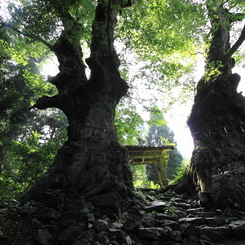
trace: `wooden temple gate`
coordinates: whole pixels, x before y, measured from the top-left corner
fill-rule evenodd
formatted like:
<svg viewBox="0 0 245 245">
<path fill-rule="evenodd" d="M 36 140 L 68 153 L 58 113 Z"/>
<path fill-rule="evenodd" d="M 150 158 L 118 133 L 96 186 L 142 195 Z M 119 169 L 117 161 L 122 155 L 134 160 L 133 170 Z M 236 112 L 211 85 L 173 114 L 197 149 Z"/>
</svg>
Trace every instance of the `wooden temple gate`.
<svg viewBox="0 0 245 245">
<path fill-rule="evenodd" d="M 131 165 L 152 164 L 156 165 L 158 170 L 158 177 L 160 185 L 161 186 L 166 186 L 168 185 L 167 172 L 166 170 L 168 162 L 169 156 L 169 152 L 174 149 L 174 146 L 161 146 L 157 147 L 147 146 L 126 146 L 129 152 L 130 160 L 129 164 L 130 163 Z"/>
</svg>

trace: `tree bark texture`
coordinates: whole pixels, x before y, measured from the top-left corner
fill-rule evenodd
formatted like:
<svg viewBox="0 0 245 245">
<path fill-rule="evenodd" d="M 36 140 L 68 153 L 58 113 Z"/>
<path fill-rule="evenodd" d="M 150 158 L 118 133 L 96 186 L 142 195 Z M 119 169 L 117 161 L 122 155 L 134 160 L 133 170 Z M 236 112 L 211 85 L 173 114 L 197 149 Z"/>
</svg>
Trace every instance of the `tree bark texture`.
<svg viewBox="0 0 245 245">
<path fill-rule="evenodd" d="M 188 182 L 191 189 L 192 193 L 202 191 L 209 193 L 214 201 L 215 206 L 222 208 L 228 207 L 245 208 L 244 200 L 245 166 L 245 99 L 242 95 L 237 93 L 236 89 L 240 79 L 238 74 L 217 77 L 214 81 L 207 83 L 200 88 L 197 93 L 191 115 L 188 122 L 190 128 L 193 136 L 195 149 L 194 149 L 188 174 Z"/>
<path fill-rule="evenodd" d="M 207 55 L 206 74 L 199 82 L 195 99 L 191 114 L 188 120 L 188 124 L 194 140 L 194 149 L 190 165 L 181 185 L 177 185 L 176 190 L 188 190 L 193 194 L 200 192 L 206 192 L 211 198 L 215 207 L 220 208 L 230 207 L 245 210 L 244 196 L 245 194 L 245 99 L 241 93 L 237 93 L 237 87 L 240 80 L 240 76 L 231 72 L 233 60 L 226 55 L 230 48 L 229 39 L 230 26 L 229 13 L 221 6 L 213 6 L 208 6 L 212 26 L 211 30 L 212 34 L 210 46 Z M 210 71 L 214 68 L 218 68 L 218 73 L 214 74 Z M 219 66 L 216 66 L 215 62 L 219 62 Z"/>
<path fill-rule="evenodd" d="M 85 74 L 85 65 L 82 59 L 83 54 L 80 46 L 79 25 L 63 8 L 60 12 L 63 17 L 63 22 L 69 21 L 68 27 L 64 29 L 60 37 L 52 48 L 58 58 L 60 73 L 48 80 L 58 88 L 58 94 L 52 97 L 44 96 L 36 101 L 34 107 L 41 109 L 52 107 L 60 108 L 66 115 L 69 121 L 68 134 L 68 140 L 59 151 L 53 164 L 43 178 L 29 192 L 30 198 L 38 200 L 47 200 L 51 198 L 50 193 L 60 192 L 67 197 L 74 198 L 81 196 L 93 202 L 98 206 L 107 206 L 117 210 L 121 200 L 132 194 L 133 186 L 131 173 L 128 164 L 128 155 L 127 150 L 119 145 L 114 127 L 114 111 L 119 100 L 126 94 L 128 87 L 126 83 L 120 76 L 118 69 L 119 61 L 113 45 L 116 16 L 123 1 L 117 0 L 101 1 L 97 5 L 92 33 L 91 56 L 86 61 L 91 71 L 91 75 L 88 80 Z M 98 200 L 98 196 L 112 196 L 111 201 L 107 198 L 102 198 Z"/>
</svg>

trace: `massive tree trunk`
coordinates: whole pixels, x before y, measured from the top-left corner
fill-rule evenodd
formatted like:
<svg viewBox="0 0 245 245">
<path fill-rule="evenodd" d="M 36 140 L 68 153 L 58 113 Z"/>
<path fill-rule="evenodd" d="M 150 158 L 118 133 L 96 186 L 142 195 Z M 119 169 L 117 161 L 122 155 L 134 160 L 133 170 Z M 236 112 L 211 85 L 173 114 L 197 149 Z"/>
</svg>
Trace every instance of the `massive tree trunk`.
<svg viewBox="0 0 245 245">
<path fill-rule="evenodd" d="M 128 87 L 126 83 L 120 76 L 118 69 L 119 61 L 113 45 L 116 17 L 123 1 L 119 0 L 111 0 L 107 1 L 98 1 L 92 33 L 91 54 L 86 61 L 91 71 L 91 75 L 88 80 L 85 73 L 85 66 L 82 60 L 83 55 L 80 46 L 80 35 L 81 27 L 66 10 L 60 7 L 60 14 L 65 28 L 57 42 L 51 48 L 58 57 L 60 73 L 48 80 L 58 88 L 58 95 L 51 97 L 44 96 L 36 101 L 34 107 L 40 109 L 51 107 L 60 108 L 66 115 L 69 121 L 68 134 L 68 140 L 59 151 L 53 164 L 43 178 L 29 192 L 29 198 L 36 200 L 50 202 L 54 195 L 63 196 L 68 200 L 81 197 L 93 202 L 95 206 L 114 209 L 116 213 L 120 208 L 121 200 L 132 194 L 133 187 L 131 173 L 129 169 L 127 151 L 119 145 L 114 127 L 114 114 L 115 108 L 121 97 L 126 94 Z"/>
<path fill-rule="evenodd" d="M 220 5 L 213 3 L 216 1 L 209 1 L 208 6 L 209 16 L 211 23 L 211 42 L 207 53 L 206 68 L 205 76 L 199 81 L 193 107 L 188 122 L 194 141 L 194 150 L 190 165 L 184 180 L 185 185 L 182 184 L 178 186 L 177 190 L 184 187 L 193 193 L 201 192 L 209 195 L 215 207 L 220 208 L 230 207 L 238 209 L 245 209 L 244 197 L 245 193 L 245 98 L 236 90 L 240 80 L 239 74 L 232 74 L 232 67 L 234 63 L 231 56 L 238 47 L 231 49 L 229 41 L 231 20 L 235 20 L 235 15 L 230 13 Z M 244 29 L 239 39 L 240 45 L 244 39 Z"/>
</svg>

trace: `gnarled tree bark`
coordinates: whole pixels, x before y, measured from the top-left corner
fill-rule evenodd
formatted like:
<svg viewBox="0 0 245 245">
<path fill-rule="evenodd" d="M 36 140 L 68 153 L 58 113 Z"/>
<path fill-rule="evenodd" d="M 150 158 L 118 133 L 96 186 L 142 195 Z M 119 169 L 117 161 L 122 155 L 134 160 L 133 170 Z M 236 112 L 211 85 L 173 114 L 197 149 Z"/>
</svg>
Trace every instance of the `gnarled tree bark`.
<svg viewBox="0 0 245 245">
<path fill-rule="evenodd" d="M 197 92 L 191 114 L 188 120 L 188 124 L 194 140 L 194 149 L 190 165 L 182 181 L 174 188 L 178 191 L 189 191 L 193 194 L 203 192 L 210 196 L 215 207 L 223 209 L 229 207 L 240 209 L 245 209 L 244 197 L 245 193 L 244 185 L 245 181 L 245 99 L 237 90 L 240 79 L 239 74 L 232 74 L 233 60 L 231 56 L 234 52 L 241 44 L 244 39 L 244 29 L 238 41 L 231 49 L 230 46 L 230 30 L 231 22 L 235 17 L 231 18 L 231 14 L 221 5 L 216 5 L 214 1 L 209 1 L 207 6 L 211 23 L 211 42 L 207 54 L 206 68 L 205 75 L 198 83 Z"/>
<path fill-rule="evenodd" d="M 61 7 L 59 11 L 65 28 L 56 43 L 51 48 L 58 58 L 60 72 L 54 77 L 49 77 L 49 81 L 57 87 L 59 93 L 52 97 L 42 96 L 33 107 L 40 109 L 55 107 L 61 109 L 66 115 L 69 121 L 68 134 L 68 139 L 58 153 L 54 162 L 47 173 L 43 177 L 28 193 L 28 197 L 35 200 L 49 202 L 52 197 L 51 193 L 59 192 L 68 199 L 77 199 L 82 197 L 93 202 L 95 206 L 111 208 L 117 213 L 120 208 L 121 200 L 132 194 L 133 186 L 131 173 L 128 164 L 128 155 L 126 149 L 120 146 L 117 139 L 114 123 L 114 114 L 115 108 L 120 99 L 126 94 L 128 87 L 126 83 L 120 76 L 118 69 L 119 61 L 113 45 L 114 37 L 114 30 L 116 23 L 116 18 L 119 10 L 123 5 L 125 1 L 121 0 L 112 0 L 106 1 L 100 0 L 97 5 L 92 32 L 91 55 L 86 61 L 91 71 L 91 75 L 88 80 L 85 73 L 85 65 L 82 59 L 83 54 L 80 45 L 80 35 L 81 27 L 66 10 Z"/>
</svg>

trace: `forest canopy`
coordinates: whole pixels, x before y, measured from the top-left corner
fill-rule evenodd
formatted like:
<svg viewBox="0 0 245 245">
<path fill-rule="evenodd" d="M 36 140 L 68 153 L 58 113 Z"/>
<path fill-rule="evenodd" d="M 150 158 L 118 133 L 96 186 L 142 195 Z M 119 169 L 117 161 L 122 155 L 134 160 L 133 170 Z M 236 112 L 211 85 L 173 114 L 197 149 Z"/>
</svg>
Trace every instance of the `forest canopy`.
<svg viewBox="0 0 245 245">
<path fill-rule="evenodd" d="M 185 100 L 185 95 L 195 88 L 196 82 L 203 74 L 196 75 L 195 70 L 200 70 L 200 61 L 204 58 L 210 36 L 210 29 L 205 1 L 178 0 L 166 1 L 155 0 L 153 1 L 135 1 L 131 7 L 122 9 L 120 14 L 115 32 L 115 42 L 121 59 L 120 71 L 131 87 L 127 99 L 133 99 L 136 105 L 138 101 L 142 104 L 147 99 L 153 103 L 144 103 L 149 108 L 157 99 L 163 109 L 176 100 Z M 15 40 L 12 46 L 12 60 L 25 65 L 29 57 L 36 59 L 35 67 L 47 62 L 52 54 L 48 48 L 56 41 L 62 30 L 65 16 L 61 16 L 58 12 L 59 1 L 10 1 L 9 5 L 2 5 L 2 26 L 9 27 L 8 33 Z M 85 60 L 89 54 L 89 47 L 91 36 L 91 28 L 96 2 L 90 1 L 67 1 L 62 5 L 69 10 L 69 14 L 76 19 L 78 24 L 82 27 L 82 33 L 77 32 L 76 36 L 80 38 Z M 242 8 L 245 4 L 240 1 L 226 1 L 223 6 L 228 7 L 230 11 L 238 11 L 242 14 Z M 181 93 L 173 94 L 172 90 L 176 86 L 182 88 Z M 234 37 L 239 34 L 240 25 L 234 32 Z M 145 90 L 150 96 L 144 97 Z M 143 92 L 137 92 L 139 86 Z M 156 96 L 156 90 L 162 94 Z M 239 55 L 235 61 L 241 60 Z M 25 74 L 30 77 L 35 74 Z M 51 85 L 47 82 L 46 87 Z M 67 20 L 66 26 L 70 24 Z"/>
</svg>

